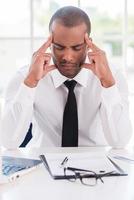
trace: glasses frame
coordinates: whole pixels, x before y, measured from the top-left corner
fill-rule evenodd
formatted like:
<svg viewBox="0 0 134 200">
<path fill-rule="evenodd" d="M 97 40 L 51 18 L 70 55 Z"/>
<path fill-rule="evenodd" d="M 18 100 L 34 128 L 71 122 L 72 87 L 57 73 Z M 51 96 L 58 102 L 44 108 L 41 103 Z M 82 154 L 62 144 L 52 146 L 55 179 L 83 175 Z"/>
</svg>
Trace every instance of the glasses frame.
<svg viewBox="0 0 134 200">
<path fill-rule="evenodd" d="M 103 184 L 104 182 L 102 178 L 110 175 L 115 173 L 115 171 L 107 172 L 108 173 L 97 174 L 96 172 L 89 170 L 82 169 L 70 167 L 64 167 L 64 174 L 66 178 L 66 180 L 67 180 L 71 182 L 75 182 L 78 178 L 82 184 L 88 186 L 94 186 L 97 184 L 98 178 Z M 87 184 L 82 180 L 85 178 L 95 178 L 95 184 Z M 66 173 L 67 169 L 69 171 L 71 171 L 75 174 L 73 175 L 67 175 Z"/>
</svg>

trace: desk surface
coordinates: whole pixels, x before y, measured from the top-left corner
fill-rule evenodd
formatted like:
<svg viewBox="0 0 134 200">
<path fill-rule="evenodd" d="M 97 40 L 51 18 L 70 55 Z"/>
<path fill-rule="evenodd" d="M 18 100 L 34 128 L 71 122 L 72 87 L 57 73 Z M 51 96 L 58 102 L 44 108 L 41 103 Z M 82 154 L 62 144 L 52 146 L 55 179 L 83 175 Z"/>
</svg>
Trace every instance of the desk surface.
<svg viewBox="0 0 134 200">
<path fill-rule="evenodd" d="M 79 181 L 79 180 L 74 183 L 64 180 L 53 180 L 50 176 L 46 170 L 43 165 L 42 165 L 34 171 L 21 177 L 15 181 L 4 185 L 0 185 L 0 199 L 3 200 L 38 200 L 36 199 L 42 200 L 46 199 L 53 200 L 75 200 L 73 199 L 82 200 L 90 199 L 95 200 L 134 200 L 134 189 L 133 191 L 134 184 L 134 164 L 127 163 L 122 161 L 122 165 L 127 169 L 129 175 L 125 177 L 110 177 L 105 179 L 103 185 L 99 180 L 97 185 L 93 187 L 83 186 Z M 107 153 L 111 153 L 127 155 L 133 155 L 134 157 L 134 153 L 130 150 L 122 150 L 124 149 L 117 150 L 106 148 L 99 147 L 93 148 L 53 148 L 35 149 L 31 149 L 27 148 L 14 150 L 10 151 L 3 151 L 3 155 L 20 156 L 30 158 L 37 158 L 40 154 L 44 153 L 53 152 L 63 153 L 68 152 L 88 152 L 92 153 L 93 152 L 97 154 L 101 152 Z"/>
</svg>

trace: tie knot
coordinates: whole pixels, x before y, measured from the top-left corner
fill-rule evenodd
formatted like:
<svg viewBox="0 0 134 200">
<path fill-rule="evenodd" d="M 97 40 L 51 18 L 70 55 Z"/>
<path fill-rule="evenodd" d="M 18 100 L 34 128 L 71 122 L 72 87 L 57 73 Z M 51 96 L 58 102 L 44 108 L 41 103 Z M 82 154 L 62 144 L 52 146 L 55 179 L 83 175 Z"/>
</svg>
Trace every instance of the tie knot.
<svg viewBox="0 0 134 200">
<path fill-rule="evenodd" d="M 73 90 L 77 83 L 75 80 L 68 81 L 68 80 L 64 82 L 65 85 L 69 90 Z"/>
</svg>

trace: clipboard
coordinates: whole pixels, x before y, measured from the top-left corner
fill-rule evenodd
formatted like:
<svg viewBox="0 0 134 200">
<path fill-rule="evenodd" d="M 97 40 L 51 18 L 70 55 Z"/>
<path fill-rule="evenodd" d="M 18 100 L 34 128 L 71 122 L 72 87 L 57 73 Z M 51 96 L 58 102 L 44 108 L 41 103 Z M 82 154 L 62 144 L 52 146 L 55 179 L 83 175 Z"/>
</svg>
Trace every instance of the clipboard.
<svg viewBox="0 0 134 200">
<path fill-rule="evenodd" d="M 64 175 L 64 171 L 62 167 L 60 169 L 60 173 L 58 170 L 57 173 L 52 169 L 55 164 L 55 167 L 58 162 L 60 163 L 57 166 L 58 169 L 61 162 L 62 164 L 61 159 L 57 160 L 56 159 L 57 159 L 56 154 L 52 154 L 51 152 L 50 157 L 55 159 L 56 160 L 56 163 L 52 162 L 51 164 L 51 159 L 49 159 L 49 155 L 48 154 L 46 155 L 40 155 L 39 157 L 43 163 L 46 169 L 50 175 L 54 180 L 68 179 L 73 176 L 71 175 Z M 98 175 L 103 175 L 103 173 L 101 172 L 108 173 L 109 171 L 113 171 L 115 172 L 111 174 L 107 174 L 105 177 L 123 176 L 127 176 L 129 174 L 124 171 L 120 172 L 113 163 L 112 164 L 106 156 L 105 157 L 108 162 L 106 163 L 109 163 L 109 167 L 107 168 L 110 168 L 106 170 L 107 166 L 104 171 L 104 168 L 100 168 L 100 171 L 96 171 L 96 169 L 90 168 L 88 168 L 88 170 L 92 170 L 93 171 Z M 80 168 L 76 166 L 78 166 L 77 160 L 75 164 L 75 168 Z M 63 154 L 62 157 L 63 158 L 68 157 Z M 88 158 L 87 154 L 86 156 L 86 159 Z M 85 169 L 83 165 L 82 168 L 83 169 Z M 83 156 L 85 156 L 84 154 L 83 154 L 82 152 Z M 98 163 L 100 162 L 98 159 Z M 81 154 L 80 157 L 82 156 Z M 79 156 L 78 154 L 77 156 Z"/>
</svg>

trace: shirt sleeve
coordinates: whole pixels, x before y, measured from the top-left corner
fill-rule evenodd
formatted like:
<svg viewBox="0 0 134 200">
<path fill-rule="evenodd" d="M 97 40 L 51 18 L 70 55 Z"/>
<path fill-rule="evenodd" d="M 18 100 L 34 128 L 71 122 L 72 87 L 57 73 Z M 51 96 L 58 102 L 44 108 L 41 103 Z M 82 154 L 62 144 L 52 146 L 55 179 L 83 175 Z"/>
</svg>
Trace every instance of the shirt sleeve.
<svg viewBox="0 0 134 200">
<path fill-rule="evenodd" d="M 100 112 L 102 123 L 103 129 L 105 136 L 106 139 L 110 146 L 117 148 L 122 148 L 126 146 L 131 138 L 132 134 L 132 130 L 131 123 L 129 117 L 129 111 L 128 94 L 128 90 L 127 86 L 126 81 L 122 74 L 118 72 L 118 73 L 114 75 L 115 77 L 116 83 L 114 86 L 107 88 L 102 88 L 102 99 L 100 108 Z"/>
<path fill-rule="evenodd" d="M 5 103 L 4 108 L 2 113 L 1 128 L 1 137 L 2 145 L 6 147 L 7 148 L 16 148 L 20 146 L 24 139 L 28 130 L 30 124 L 32 120 L 34 99 L 36 88 L 30 88 L 23 83 L 24 81 L 24 77 L 22 73 L 18 72 L 12 80 L 10 81 L 6 90 L 5 97 Z"/>
</svg>

